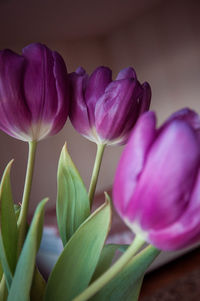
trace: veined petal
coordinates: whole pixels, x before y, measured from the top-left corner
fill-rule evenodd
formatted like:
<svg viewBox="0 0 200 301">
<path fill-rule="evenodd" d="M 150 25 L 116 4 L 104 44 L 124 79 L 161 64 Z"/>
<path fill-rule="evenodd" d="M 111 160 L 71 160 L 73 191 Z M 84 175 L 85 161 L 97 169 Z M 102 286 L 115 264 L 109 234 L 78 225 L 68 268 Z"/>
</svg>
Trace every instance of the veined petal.
<svg viewBox="0 0 200 301">
<path fill-rule="evenodd" d="M 168 226 L 173 223 L 182 215 L 188 204 L 200 161 L 200 154 L 199 145 L 195 133 L 192 129 L 186 122 L 179 120 L 174 120 L 165 127 L 156 140 L 149 151 L 145 166 L 142 172 L 133 196 L 127 209 L 127 215 L 130 221 L 137 219 L 138 222 L 143 230 L 158 230 Z"/>
<path fill-rule="evenodd" d="M 95 117 L 94 115 L 96 104 L 100 97 L 104 94 L 105 90 L 108 85 L 112 80 L 112 72 L 109 68 L 105 67 L 98 67 L 91 75 L 89 78 L 86 88 L 85 95 L 85 100 L 87 104 L 88 111 L 90 122 L 91 127 L 94 125 L 95 121 Z"/>
<path fill-rule="evenodd" d="M 116 80 L 126 79 L 128 78 L 137 79 L 137 76 L 135 70 L 131 67 L 127 67 L 129 68 L 125 68 L 121 70 L 118 74 L 116 78 Z"/>
<path fill-rule="evenodd" d="M 68 103 L 69 101 L 67 79 L 67 70 L 64 61 L 58 53 L 52 51 L 45 46 L 39 43 L 29 45 L 23 49 L 22 53 L 26 61 L 26 64 L 24 80 L 24 92 L 27 104 L 31 113 L 32 121 L 32 132 L 31 136 L 33 140 L 39 140 L 48 135 L 56 134 L 64 125 L 66 121 L 68 113 Z"/>
<path fill-rule="evenodd" d="M 74 72 L 69 75 L 70 87 L 71 91 L 70 92 L 70 105 L 69 116 L 72 123 L 74 127 L 78 132 L 87 137 L 89 134 L 91 130 L 90 122 L 89 121 L 88 110 L 87 106 L 85 102 L 85 87 L 88 76 L 85 74 L 78 75 L 80 74 Z"/>
<path fill-rule="evenodd" d="M 27 133 L 29 130 L 31 121 L 31 117 L 30 112 L 25 100 L 23 88 L 23 80 L 24 76 L 25 62 L 24 58 L 20 56 L 9 50 L 5 50 L 0 52 L 0 128 L 8 134 L 12 136 L 17 138 L 21 137 L 22 133 Z"/>
<path fill-rule="evenodd" d="M 51 51 L 46 47 L 40 44 L 31 44 L 24 48 L 22 52 L 24 57 L 26 61 L 26 67 L 24 79 L 24 91 L 26 100 L 31 112 L 32 116 L 32 121 L 37 122 L 40 120 L 49 121 L 57 109 L 57 102 L 54 100 L 57 99 L 57 93 L 53 71 L 54 65 L 54 60 Z"/>
<path fill-rule="evenodd" d="M 108 85 L 105 92 L 98 102 L 96 106 L 95 113 L 95 124 L 97 132 L 101 139 L 107 141 L 112 141 L 116 139 L 118 144 L 124 140 L 124 134 L 126 138 L 126 133 L 130 131 L 137 119 L 139 111 L 139 96 L 141 92 L 141 87 L 138 81 L 131 79 L 125 79 L 123 80 L 118 80 L 114 81 Z"/>
<path fill-rule="evenodd" d="M 114 203 L 117 209 L 119 214 L 123 217 L 125 215 L 136 186 L 138 178 L 143 169 L 149 149 L 153 142 L 156 137 L 156 131 L 155 127 L 156 121 L 154 112 L 149 112 L 142 115 L 137 122 L 135 127 L 123 152 L 119 162 L 115 176 L 114 184 L 113 189 L 113 195 Z"/>
<path fill-rule="evenodd" d="M 51 120 L 49 120 L 53 122 L 51 133 L 51 135 L 57 134 L 56 133 L 61 130 L 65 123 L 68 115 L 69 109 L 69 103 L 70 99 L 69 90 L 69 81 L 66 67 L 64 61 L 60 55 L 56 52 L 52 52 L 54 63 L 53 72 L 55 81 L 55 85 L 57 93 L 57 105 L 56 110 L 53 114 Z"/>
</svg>

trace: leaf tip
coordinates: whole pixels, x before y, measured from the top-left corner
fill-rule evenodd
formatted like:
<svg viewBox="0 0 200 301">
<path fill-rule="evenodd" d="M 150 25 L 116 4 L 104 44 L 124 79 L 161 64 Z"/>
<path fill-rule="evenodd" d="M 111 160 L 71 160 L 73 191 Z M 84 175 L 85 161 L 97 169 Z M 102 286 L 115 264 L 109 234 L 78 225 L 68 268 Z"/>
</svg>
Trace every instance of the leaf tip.
<svg viewBox="0 0 200 301">
<path fill-rule="evenodd" d="M 63 146 L 62 151 L 67 152 L 68 152 L 67 142 L 65 142 Z"/>
<path fill-rule="evenodd" d="M 44 205 L 49 201 L 49 198 L 47 197 L 43 199 L 42 202 Z"/>
<path fill-rule="evenodd" d="M 112 204 L 111 199 L 109 195 L 106 191 L 104 191 L 105 199 L 105 205 L 107 206 L 108 205 L 109 210 L 110 214 L 110 218 L 109 229 L 110 231 L 112 219 L 112 215 L 111 204 Z"/>
<path fill-rule="evenodd" d="M 7 165 L 5 171 L 10 172 L 12 165 L 14 161 L 14 159 L 11 159 Z"/>
<path fill-rule="evenodd" d="M 105 198 L 105 202 L 109 204 L 110 206 L 111 202 L 111 199 L 109 195 L 105 190 L 104 192 Z"/>
</svg>

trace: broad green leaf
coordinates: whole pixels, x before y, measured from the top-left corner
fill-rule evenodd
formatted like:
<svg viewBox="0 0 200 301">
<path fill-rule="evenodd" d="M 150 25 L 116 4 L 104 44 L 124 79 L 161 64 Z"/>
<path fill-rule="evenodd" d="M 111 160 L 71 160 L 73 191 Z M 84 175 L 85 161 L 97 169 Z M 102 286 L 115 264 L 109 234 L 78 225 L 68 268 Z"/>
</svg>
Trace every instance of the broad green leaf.
<svg viewBox="0 0 200 301">
<path fill-rule="evenodd" d="M 9 289 L 11 285 L 13 277 L 13 275 L 10 268 L 6 255 L 4 246 L 2 241 L 2 237 L 0 235 L 0 249 L 1 265 L 2 265 L 5 278 L 6 283 L 8 288 Z"/>
<path fill-rule="evenodd" d="M 0 188 L 0 226 L 1 230 L 0 247 L 0 252 L 1 262 L 5 273 L 6 281 L 9 288 L 12 280 L 12 275 L 15 269 L 17 256 L 17 222 L 12 195 L 11 189 L 10 178 L 10 172 L 13 160 L 8 163 L 6 168 L 2 177 Z"/>
<path fill-rule="evenodd" d="M 134 284 L 134 287 L 132 287 L 127 295 L 128 296 L 124 298 L 127 298 L 124 300 L 129 301 L 138 301 L 139 295 L 140 295 L 140 291 L 142 286 L 144 276 L 143 276 L 137 280 Z"/>
<path fill-rule="evenodd" d="M 122 252 L 126 251 L 129 245 L 112 244 L 108 244 L 107 246 L 106 244 L 102 250 L 100 258 L 97 266 L 92 278 L 91 282 L 92 282 L 98 278 L 100 276 L 110 267 L 116 252 L 118 250 Z"/>
<path fill-rule="evenodd" d="M 58 166 L 57 181 L 57 190 L 58 188 L 57 197 L 57 202 L 56 206 L 57 216 L 57 221 L 60 234 L 62 241 L 64 246 L 80 225 L 86 220 L 90 213 L 90 208 L 88 194 L 83 182 L 78 171 L 73 163 L 71 158 L 67 150 L 66 143 L 61 152 L 60 158 Z"/>
<path fill-rule="evenodd" d="M 159 254 L 161 251 L 152 246 L 149 246 L 146 248 L 137 255 L 124 267 L 122 271 L 97 293 L 94 297 L 90 298 L 91 301 L 100 301 L 104 300 L 115 301 L 128 301 L 132 300 L 133 301 L 137 301 L 144 274 L 148 267 Z"/>
<path fill-rule="evenodd" d="M 38 242 L 41 238 L 43 226 L 44 211 L 44 207 L 47 201 L 47 198 L 39 203 L 36 210 L 29 230 L 22 250 L 19 258 L 14 276 L 8 297 L 7 301 L 28 301 L 30 297 L 29 298 L 30 293 L 35 265 L 35 261 L 38 248 Z"/>
<path fill-rule="evenodd" d="M 110 227 L 111 213 L 110 202 L 107 201 L 104 205 L 97 209 L 78 229 L 66 245 L 53 270 L 48 281 L 44 301 L 68 301 L 70 300 L 81 292 L 88 286 L 97 264 L 106 238 Z"/>
</svg>

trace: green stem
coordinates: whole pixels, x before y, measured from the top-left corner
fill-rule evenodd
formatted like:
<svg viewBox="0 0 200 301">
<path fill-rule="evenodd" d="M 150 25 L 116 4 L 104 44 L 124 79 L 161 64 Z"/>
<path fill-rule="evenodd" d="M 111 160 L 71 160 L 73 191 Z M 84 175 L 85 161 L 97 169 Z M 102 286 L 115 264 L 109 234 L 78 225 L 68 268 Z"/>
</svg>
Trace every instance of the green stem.
<svg viewBox="0 0 200 301">
<path fill-rule="evenodd" d="M 102 160 L 103 155 L 106 144 L 97 144 L 97 149 L 95 161 L 92 175 L 89 189 L 89 193 L 90 207 L 92 207 L 93 200 L 96 188 L 98 177 Z"/>
<path fill-rule="evenodd" d="M 75 298 L 74 297 L 73 301 L 83 301 L 87 300 L 93 296 L 119 273 L 124 267 L 132 258 L 135 254 L 142 246 L 145 242 L 138 236 L 136 236 L 133 242 L 127 250 L 119 259 L 116 263 L 95 281 L 84 291 Z"/>
<path fill-rule="evenodd" d="M 32 141 L 30 142 L 29 143 L 29 150 L 27 167 L 26 174 L 24 189 L 21 208 L 20 213 L 18 220 L 19 233 L 18 242 L 19 252 L 20 252 L 24 242 L 26 234 L 27 218 L 29 205 L 29 201 L 31 189 L 33 174 L 35 158 L 37 142 L 36 141 Z"/>
</svg>

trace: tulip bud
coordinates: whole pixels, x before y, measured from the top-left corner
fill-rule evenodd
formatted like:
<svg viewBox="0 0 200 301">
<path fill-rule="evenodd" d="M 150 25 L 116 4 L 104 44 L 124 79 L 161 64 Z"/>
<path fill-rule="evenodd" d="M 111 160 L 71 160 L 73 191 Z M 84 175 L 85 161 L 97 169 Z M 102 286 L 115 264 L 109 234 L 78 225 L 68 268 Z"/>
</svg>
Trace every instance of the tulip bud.
<svg viewBox="0 0 200 301">
<path fill-rule="evenodd" d="M 115 81 L 112 81 L 112 71 L 106 67 L 98 67 L 89 77 L 83 68 L 79 68 L 74 72 L 70 74 L 71 98 L 71 106 L 69 116 L 74 127 L 77 131 L 88 139 L 97 143 L 98 144 L 122 144 L 126 143 L 128 137 L 140 114 L 149 109 L 151 96 L 151 90 L 148 82 L 141 85 L 137 79 L 135 72 L 131 67 L 120 71 Z"/>
<path fill-rule="evenodd" d="M 117 210 L 121 217 L 134 232 L 141 235 L 144 239 L 158 248 L 165 250 L 176 250 L 187 246 L 200 240 L 200 128 L 200 118 L 196 113 L 188 109 L 183 109 L 172 115 L 164 124 L 160 129 L 156 129 L 155 113 L 151 112 L 146 113 L 139 119 L 121 156 L 115 177 L 113 192 L 114 203 Z"/>
<path fill-rule="evenodd" d="M 24 141 L 35 141 L 40 140 L 50 135 L 56 134 L 64 125 L 66 121 L 68 113 L 68 98 L 67 72 L 65 64 L 61 56 L 56 52 L 52 51 L 42 44 L 30 44 L 22 50 L 22 55 L 18 55 L 10 50 L 6 50 L 0 51 L 0 129 L 11 136 Z"/>
</svg>

